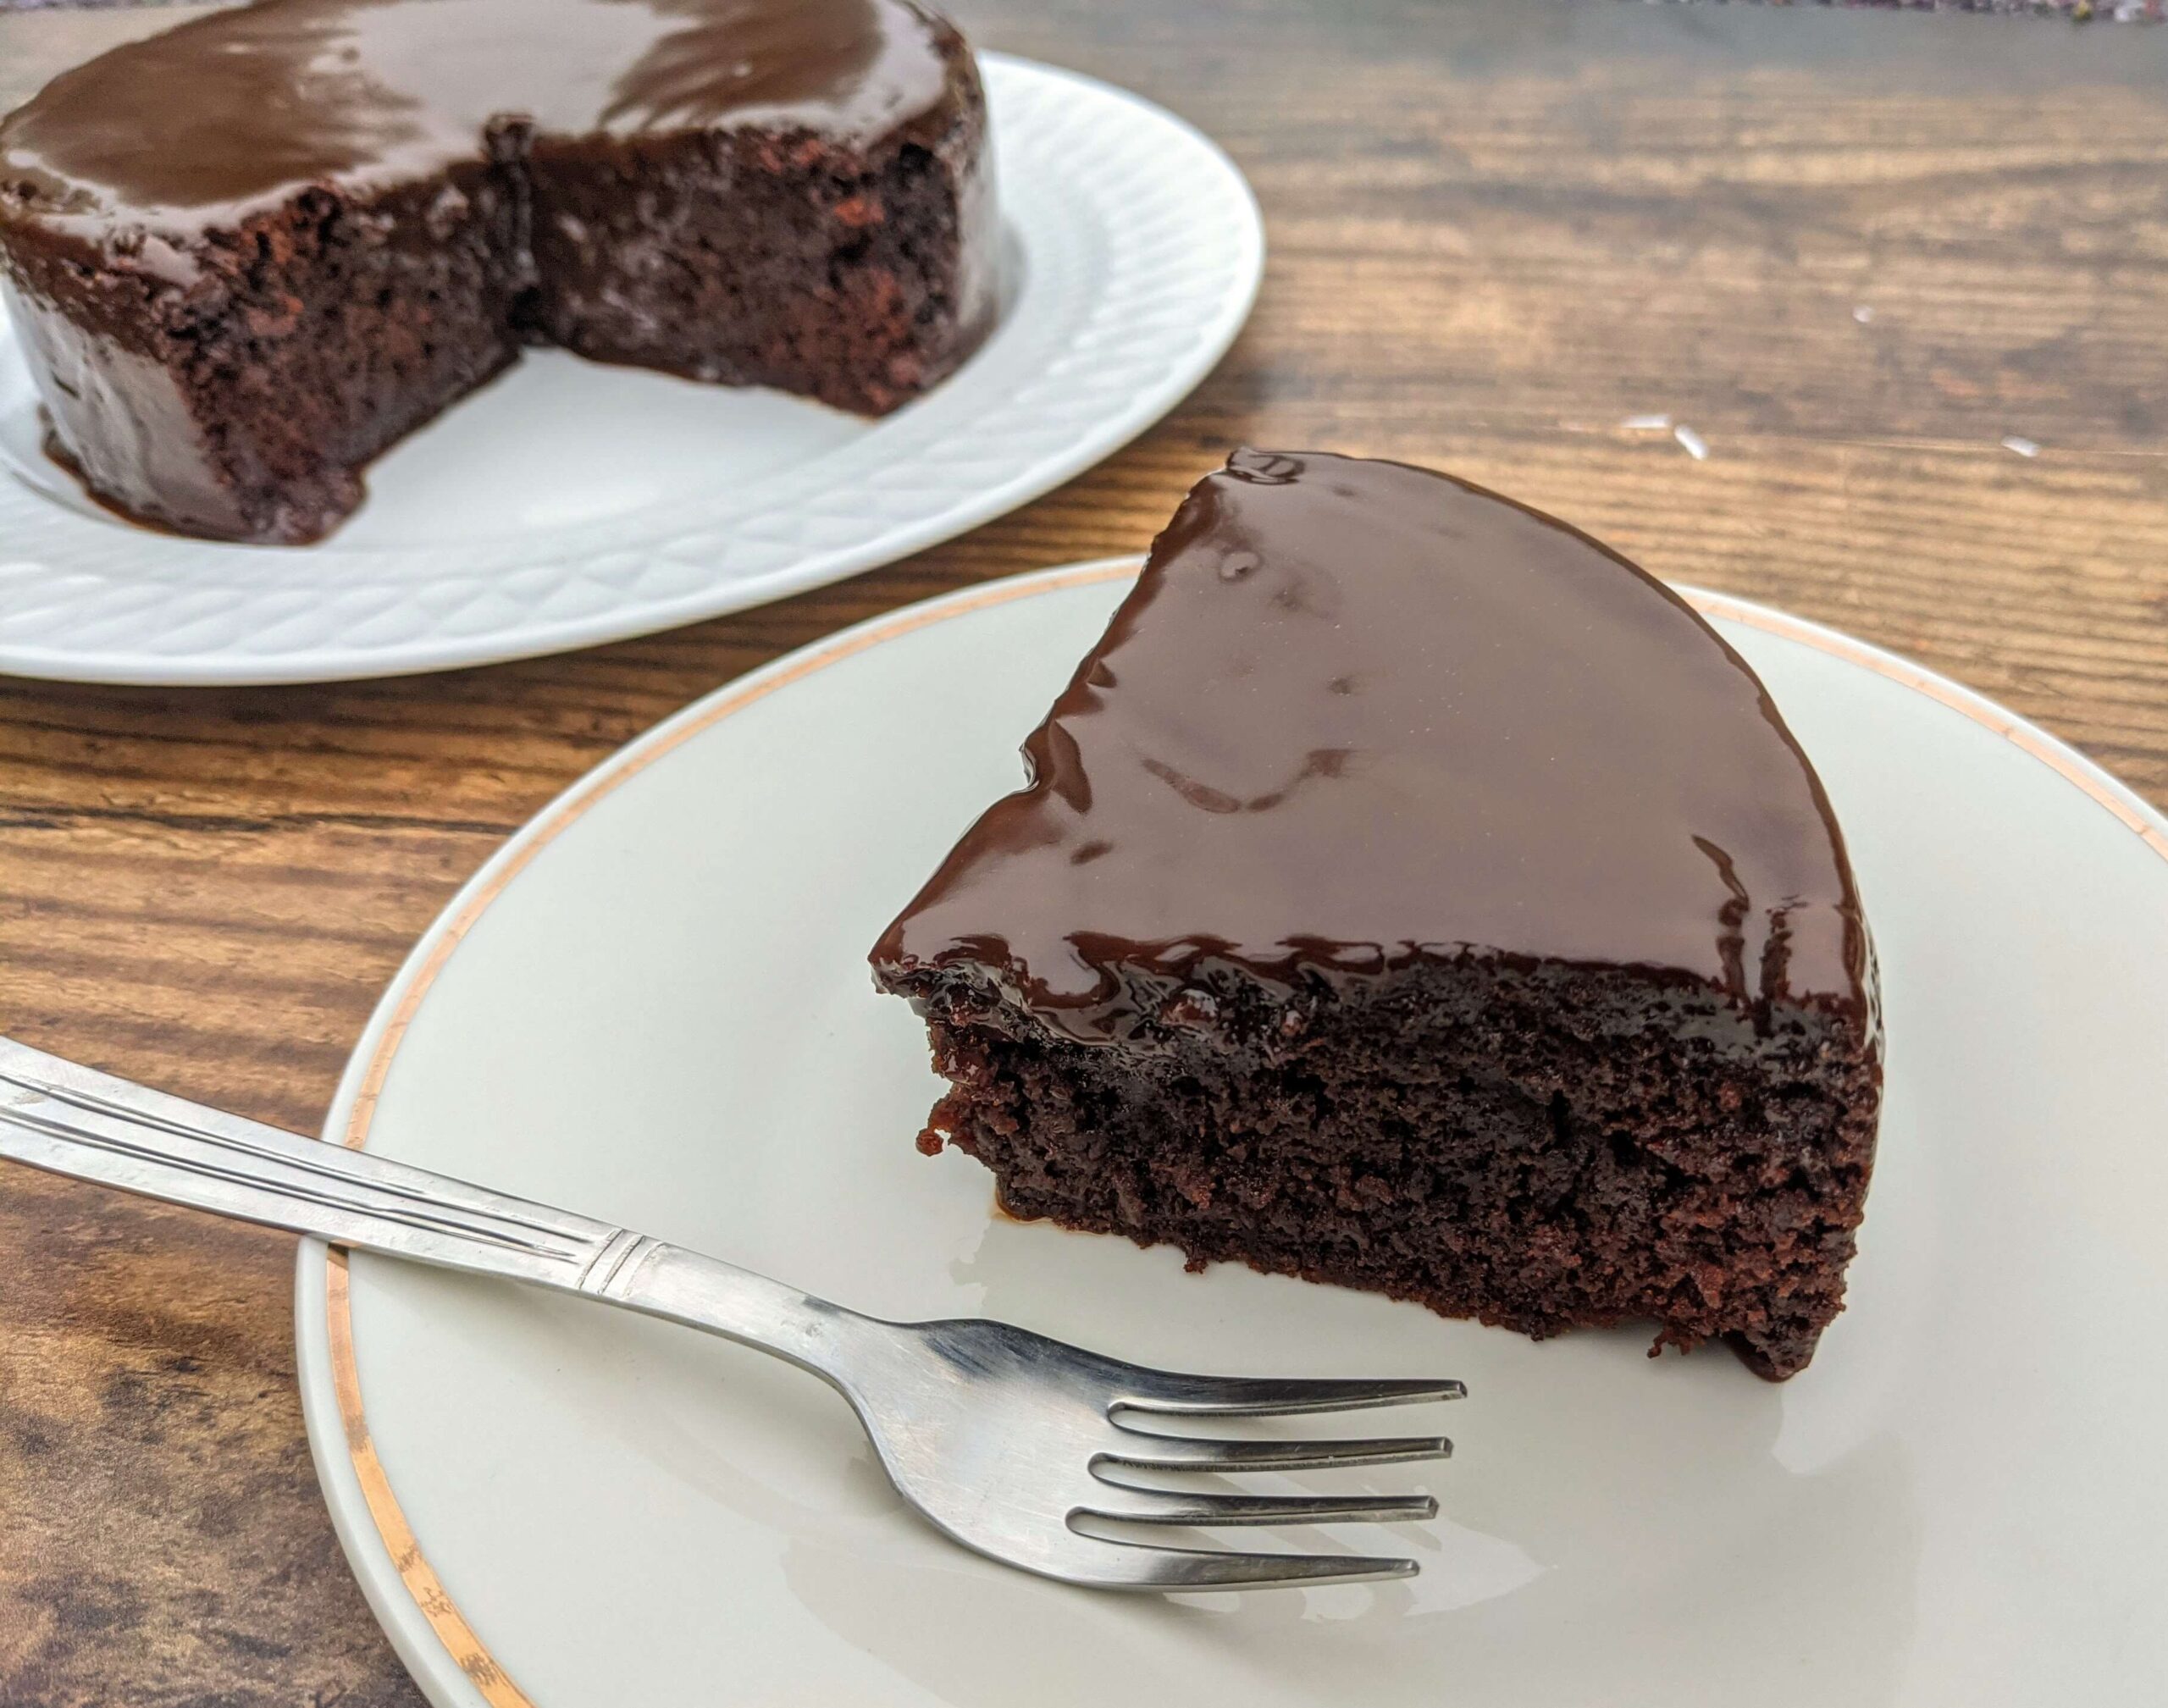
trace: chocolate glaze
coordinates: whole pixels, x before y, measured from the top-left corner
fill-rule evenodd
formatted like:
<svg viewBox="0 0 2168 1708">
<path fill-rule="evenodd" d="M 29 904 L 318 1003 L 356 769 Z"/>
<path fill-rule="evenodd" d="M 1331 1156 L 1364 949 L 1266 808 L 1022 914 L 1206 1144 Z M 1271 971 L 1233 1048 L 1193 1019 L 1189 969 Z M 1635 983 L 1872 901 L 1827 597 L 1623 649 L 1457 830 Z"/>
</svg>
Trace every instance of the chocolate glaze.
<svg viewBox="0 0 2168 1708">
<path fill-rule="evenodd" d="M 1242 450 L 1195 488 L 1155 544 L 1141 579 L 1025 749 L 1030 784 L 986 812 L 881 940 L 871 959 L 882 983 L 923 993 L 929 984 L 986 988 L 1069 1039 L 1098 1043 L 1133 1035 L 1142 1020 L 1181 1027 L 1229 970 L 1283 994 L 1318 981 L 1343 991 L 1418 963 L 1470 957 L 1640 970 L 1766 1027 L 1777 1004 L 1873 1025 L 1869 946 L 1840 832 L 1818 780 L 1753 671 L 1684 600 L 1611 550 L 1548 517 L 1449 477 L 1388 462 Z"/>
<path fill-rule="evenodd" d="M 946 71 L 932 20 L 908 0 L 261 0 L 120 47 L 63 75 L 0 124 L 0 220 L 33 218 L 96 244 L 146 242 L 142 263 L 186 284 L 193 269 L 185 246 L 206 229 L 225 228 L 313 183 L 362 191 L 431 176 L 461 161 L 485 162 L 507 127 L 565 135 L 628 135 L 649 130 L 760 125 L 856 141 L 873 136 L 938 104 Z"/>
</svg>

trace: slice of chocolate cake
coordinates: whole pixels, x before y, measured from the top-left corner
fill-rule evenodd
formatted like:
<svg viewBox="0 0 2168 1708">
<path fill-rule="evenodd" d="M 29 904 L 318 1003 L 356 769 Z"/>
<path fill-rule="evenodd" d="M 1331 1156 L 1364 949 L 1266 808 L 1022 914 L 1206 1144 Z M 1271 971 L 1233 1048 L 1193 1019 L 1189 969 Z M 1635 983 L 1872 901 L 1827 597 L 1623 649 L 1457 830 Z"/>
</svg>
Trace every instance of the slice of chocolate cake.
<svg viewBox="0 0 2168 1708">
<path fill-rule="evenodd" d="M 51 446 L 108 503 L 147 521 L 215 538 L 296 543 L 318 538 L 360 502 L 363 466 L 388 445 L 539 342 L 708 380 L 777 386 L 860 412 L 885 412 L 946 375 L 991 324 L 994 235 L 982 91 L 969 52 L 954 28 L 908 0 L 261 0 L 120 47 L 62 76 L 0 124 L 0 269 L 48 418 Z"/>
<path fill-rule="evenodd" d="M 1011 1212 L 1325 1281 L 1369 1288 L 1544 1337 L 1571 1326 L 1653 1318 L 1662 1346 L 1728 1335 L 1759 1373 L 1781 1379 L 1802 1368 L 1839 1307 L 1870 1173 L 1878 1108 L 1880 1040 L 1870 942 L 1839 829 L 1817 777 L 1753 672 L 1684 601 L 1618 556 L 1557 521 L 1450 478 L 1391 462 L 1243 451 L 1194 489 L 1157 542 L 1140 581 L 1026 749 L 1030 785 L 983 815 L 873 951 L 877 980 L 926 1017 L 937 1070 L 953 1082 L 921 1144 L 954 1143 L 991 1168 Z"/>
</svg>

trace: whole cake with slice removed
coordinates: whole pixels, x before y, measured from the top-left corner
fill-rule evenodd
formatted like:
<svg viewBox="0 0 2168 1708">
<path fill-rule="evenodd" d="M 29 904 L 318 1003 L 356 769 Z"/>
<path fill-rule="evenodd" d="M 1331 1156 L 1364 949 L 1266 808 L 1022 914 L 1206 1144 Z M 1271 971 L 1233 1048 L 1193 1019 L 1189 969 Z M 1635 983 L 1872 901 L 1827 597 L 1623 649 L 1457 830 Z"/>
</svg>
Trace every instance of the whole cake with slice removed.
<svg viewBox="0 0 2168 1708">
<path fill-rule="evenodd" d="M 709 381 L 774 386 L 863 413 L 885 413 L 946 376 L 992 324 L 996 241 L 984 99 L 972 55 L 952 25 L 909 0 L 258 0 L 124 46 L 64 75 L 0 124 L 0 276 L 49 421 L 49 447 L 110 505 L 139 518 L 208 538 L 289 543 L 317 539 L 360 503 L 368 461 L 539 343 Z"/>
<path fill-rule="evenodd" d="M 1795 1374 L 1839 1311 L 1870 1177 L 1879 1106 L 1881 1037 L 1871 943 L 1839 826 L 1815 772 L 1754 672 L 1682 599 L 1612 551 L 1550 517 L 1439 473 L 1337 456 L 1241 451 L 1190 493 L 1107 631 L 1026 746 L 1029 784 L 983 814 L 873 950 L 877 983 L 910 999 L 930 1025 L 936 1068 L 951 1081 L 921 1146 L 954 1144 L 989 1166 L 1012 1213 L 1181 1246 L 1196 1267 L 1217 1259 L 1383 1292 L 1544 1337 L 1575 1325 L 1654 1320 L 1660 1346 L 1724 1336 L 1765 1376 Z"/>
</svg>

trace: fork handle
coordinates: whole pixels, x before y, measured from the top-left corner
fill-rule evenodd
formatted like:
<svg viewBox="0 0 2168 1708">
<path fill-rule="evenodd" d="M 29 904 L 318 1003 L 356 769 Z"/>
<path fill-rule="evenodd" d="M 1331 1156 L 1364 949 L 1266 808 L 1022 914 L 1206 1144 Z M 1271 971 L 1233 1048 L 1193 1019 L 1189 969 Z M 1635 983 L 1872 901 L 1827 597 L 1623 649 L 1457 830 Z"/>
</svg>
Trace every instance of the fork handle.
<svg viewBox="0 0 2168 1708">
<path fill-rule="evenodd" d="M 834 1367 L 833 1347 L 855 1314 L 742 1269 L 607 1223 L 218 1111 L 65 1061 L 0 1036 L 0 1158 L 173 1203 L 405 1259 L 550 1286 L 680 1322 L 774 1352 L 826 1376 Z"/>
</svg>

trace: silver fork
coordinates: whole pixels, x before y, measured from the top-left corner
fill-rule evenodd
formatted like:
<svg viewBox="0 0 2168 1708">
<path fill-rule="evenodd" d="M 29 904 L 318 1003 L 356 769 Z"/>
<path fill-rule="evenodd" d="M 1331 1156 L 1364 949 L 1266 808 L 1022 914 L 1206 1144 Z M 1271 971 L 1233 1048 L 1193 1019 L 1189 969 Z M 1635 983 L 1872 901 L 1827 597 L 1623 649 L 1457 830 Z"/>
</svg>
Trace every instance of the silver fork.
<svg viewBox="0 0 2168 1708">
<path fill-rule="evenodd" d="M 1223 1551 L 1153 1545 L 1092 1533 L 1081 1525 L 1212 1527 L 1430 1519 L 1433 1497 L 1362 1493 L 1291 1495 L 1148 1486 L 1122 1473 L 1260 1472 L 1366 1466 L 1449 1457 L 1444 1437 L 1298 1440 L 1185 1436 L 1139 1427 L 1139 1421 L 1176 1416 L 1244 1419 L 1461 1398 L 1459 1381 L 1232 1379 L 1141 1368 L 991 1319 L 901 1324 L 872 1318 L 718 1260 L 617 1226 L 224 1114 L 69 1063 L 0 1036 L 0 1156 L 61 1175 L 390 1256 L 537 1284 L 654 1315 L 774 1353 L 825 1379 L 849 1400 L 898 1490 L 926 1520 L 963 1545 L 1028 1572 L 1092 1588 L 1170 1591 L 1352 1582 L 1414 1576 L 1409 1558 Z"/>
</svg>

